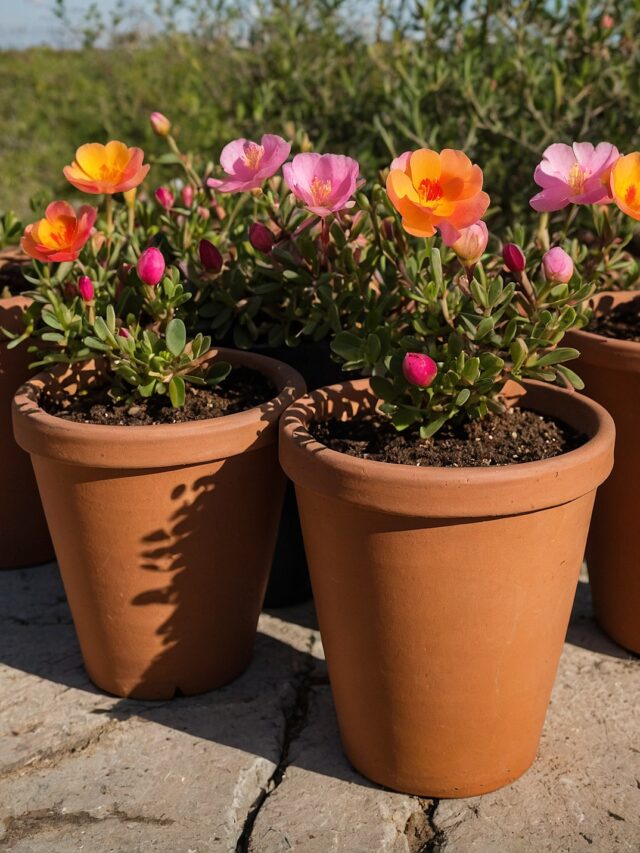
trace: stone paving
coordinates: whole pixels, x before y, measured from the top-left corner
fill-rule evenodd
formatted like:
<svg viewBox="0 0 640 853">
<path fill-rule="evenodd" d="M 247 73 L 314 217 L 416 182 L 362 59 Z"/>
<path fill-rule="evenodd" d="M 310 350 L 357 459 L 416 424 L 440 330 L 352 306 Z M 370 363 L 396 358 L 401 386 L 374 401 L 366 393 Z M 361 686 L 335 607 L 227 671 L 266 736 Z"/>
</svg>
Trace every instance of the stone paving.
<svg viewBox="0 0 640 853">
<path fill-rule="evenodd" d="M 508 789 L 469 800 L 429 801 L 391 792 L 367 782 L 350 767 L 341 752 L 320 641 L 311 604 L 262 615 L 254 660 L 246 674 L 226 688 L 200 697 L 155 703 L 121 700 L 99 693 L 86 677 L 55 564 L 30 570 L 0 572 L 0 850 L 21 853 L 147 853 L 199 853 L 235 851 L 251 853 L 351 853 L 451 851 L 490 853 L 581 851 L 604 853 L 640 850 L 640 661 L 607 640 L 592 621 L 587 582 L 581 582 L 537 762 L 531 770 Z"/>
</svg>

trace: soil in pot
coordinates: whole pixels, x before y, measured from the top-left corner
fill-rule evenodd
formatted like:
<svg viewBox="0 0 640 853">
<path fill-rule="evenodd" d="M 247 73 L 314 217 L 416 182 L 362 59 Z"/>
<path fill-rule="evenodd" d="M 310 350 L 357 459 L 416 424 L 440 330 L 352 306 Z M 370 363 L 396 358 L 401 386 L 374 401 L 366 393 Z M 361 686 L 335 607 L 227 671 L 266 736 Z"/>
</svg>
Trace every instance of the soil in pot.
<svg viewBox="0 0 640 853">
<path fill-rule="evenodd" d="M 611 638 L 625 648 L 640 655 L 640 547 L 634 533 L 637 522 L 637 494 L 640 477 L 640 453 L 638 449 L 640 430 L 640 293 L 624 291 L 597 294 L 593 299 L 594 315 L 587 329 L 572 332 L 567 339 L 568 345 L 576 348 L 582 354 L 574 367 L 585 383 L 584 393 L 604 406 L 613 416 L 616 426 L 615 465 L 611 476 L 598 491 L 586 554 L 594 612 L 598 623 Z"/>
<path fill-rule="evenodd" d="M 106 402 L 91 400 L 91 393 L 100 393 L 101 377 L 94 365 L 36 376 L 17 393 L 13 410 L 16 438 L 31 454 L 87 671 L 94 683 L 107 692 L 142 699 L 164 699 L 212 690 L 239 676 L 250 661 L 273 551 L 285 482 L 277 457 L 277 423 L 286 406 L 304 391 L 304 381 L 287 366 L 259 356 L 222 350 L 219 355 L 235 367 L 230 377 L 217 390 L 219 416 L 166 423 L 140 423 L 140 412 L 134 425 L 89 423 L 47 413 L 39 404 L 39 399 L 85 399 L 85 416 L 96 404 L 103 419 Z M 229 406 L 240 406 L 244 386 L 244 406 L 259 398 L 267 401 L 228 415 Z"/>
<path fill-rule="evenodd" d="M 376 400 L 366 379 L 318 390 L 290 407 L 281 424 L 280 458 L 285 471 L 295 481 L 319 622 L 343 746 L 354 767 L 371 780 L 397 790 L 428 797 L 467 797 L 485 793 L 512 782 L 534 762 L 573 602 L 596 489 L 612 468 L 614 426 L 606 411 L 585 397 L 539 383 L 527 383 L 522 405 L 538 415 L 515 415 L 530 430 L 540 414 L 538 434 L 567 442 L 562 453 L 542 442 L 547 458 L 522 463 L 462 467 L 387 463 L 335 450 L 315 439 L 331 442 L 350 420 L 375 418 Z"/>
<path fill-rule="evenodd" d="M 34 373 L 29 367 L 34 355 L 29 352 L 30 341 L 26 341 L 17 347 L 9 349 L 6 337 L 0 331 L 0 469 L 2 476 L 0 483 L 0 569 L 5 569 L 34 566 L 54 559 L 53 549 L 29 456 L 15 443 L 11 418 L 11 405 L 15 391 Z M 21 272 L 26 256 L 17 249 L 5 249 L 0 252 L 0 292 L 5 295 L 0 300 L 0 327 L 15 334 L 23 330 L 22 316 L 31 301 L 24 296 L 7 294 L 22 292 L 28 286 Z"/>
<path fill-rule="evenodd" d="M 447 424 L 434 436 L 423 441 L 416 430 L 399 432 L 381 415 L 366 415 L 356 420 L 315 422 L 311 425 L 310 432 L 319 442 L 336 451 L 368 460 L 418 466 L 449 467 L 484 467 L 528 462 L 551 458 L 581 446 L 587 439 L 569 426 L 555 419 L 521 409 L 511 409 L 502 416 L 492 415 L 479 420 L 457 424 Z"/>
</svg>

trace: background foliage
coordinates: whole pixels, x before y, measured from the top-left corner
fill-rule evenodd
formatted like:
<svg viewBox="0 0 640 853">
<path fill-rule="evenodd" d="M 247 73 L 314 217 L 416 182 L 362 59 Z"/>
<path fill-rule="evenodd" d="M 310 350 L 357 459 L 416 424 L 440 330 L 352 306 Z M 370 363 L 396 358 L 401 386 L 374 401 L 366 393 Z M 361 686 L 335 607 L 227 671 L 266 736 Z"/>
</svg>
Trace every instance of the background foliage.
<svg viewBox="0 0 640 853">
<path fill-rule="evenodd" d="M 152 135 L 146 118 L 151 110 L 165 111 L 176 124 L 182 149 L 194 148 L 215 160 L 223 144 L 233 136 L 277 132 L 301 142 L 306 133 L 318 150 L 348 153 L 360 160 L 363 175 L 372 178 L 396 153 L 418 145 L 462 147 L 483 166 L 494 218 L 528 215 L 527 200 L 534 191 L 531 175 L 544 147 L 552 141 L 611 140 L 624 152 L 640 147 L 640 54 L 633 45 L 640 28 L 640 0 L 601 3 L 582 0 L 548 2 L 491 0 L 377 0 L 361 3 L 345 0 L 157 0 L 149 17 L 124 4 L 107 22 L 96 6 L 82 22 L 70 17 L 63 0 L 57 0 L 57 13 L 79 48 L 61 51 L 45 48 L 0 53 L 0 114 L 3 130 L 0 139 L 0 209 L 27 210 L 29 196 L 42 191 L 62 196 L 71 192 L 60 171 L 81 142 L 117 138 L 159 155 L 163 144 Z"/>
</svg>

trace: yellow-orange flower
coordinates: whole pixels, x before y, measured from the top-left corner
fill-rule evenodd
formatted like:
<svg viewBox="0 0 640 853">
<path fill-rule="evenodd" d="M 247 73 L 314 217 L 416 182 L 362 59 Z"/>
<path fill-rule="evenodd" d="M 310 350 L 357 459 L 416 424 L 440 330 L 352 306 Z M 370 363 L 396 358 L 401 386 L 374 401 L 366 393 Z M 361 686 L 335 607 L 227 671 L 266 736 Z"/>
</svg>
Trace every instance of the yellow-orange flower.
<svg viewBox="0 0 640 853">
<path fill-rule="evenodd" d="M 429 149 L 421 149 L 411 152 L 406 152 L 392 162 L 386 184 L 387 192 L 392 203 L 401 215 L 403 227 L 413 236 L 432 237 L 437 227 L 450 242 L 457 239 L 458 232 L 481 219 L 489 204 L 489 196 L 482 191 L 483 173 L 479 166 L 472 164 L 466 154 L 460 150 L 444 149 L 439 153 Z"/>
<path fill-rule="evenodd" d="M 144 152 L 139 148 L 129 148 L 120 141 L 111 141 L 104 145 L 97 143 L 89 143 L 77 148 L 75 159 L 71 165 L 64 168 L 64 175 L 72 185 L 83 192 L 97 194 L 111 194 L 131 190 L 142 182 L 149 170 L 150 165 L 143 165 Z"/>
<path fill-rule="evenodd" d="M 640 152 L 634 152 L 618 159 L 612 169 L 610 178 L 611 194 L 615 202 L 623 212 L 635 219 L 640 221 Z"/>
<path fill-rule="evenodd" d="M 86 205 L 80 208 L 77 214 L 71 205 L 63 201 L 58 201 L 47 205 L 44 218 L 26 227 L 21 242 L 22 249 L 31 257 L 44 262 L 57 262 L 72 261 L 76 259 L 89 237 L 97 215 L 96 208 Z"/>
</svg>

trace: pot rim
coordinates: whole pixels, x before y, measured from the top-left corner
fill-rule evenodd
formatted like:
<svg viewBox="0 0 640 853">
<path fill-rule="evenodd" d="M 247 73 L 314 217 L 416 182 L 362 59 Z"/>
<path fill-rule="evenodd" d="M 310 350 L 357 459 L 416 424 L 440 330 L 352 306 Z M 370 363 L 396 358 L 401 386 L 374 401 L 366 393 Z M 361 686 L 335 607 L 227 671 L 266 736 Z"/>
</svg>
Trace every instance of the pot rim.
<svg viewBox="0 0 640 853">
<path fill-rule="evenodd" d="M 640 342 L 636 342 L 609 337 L 582 329 L 574 329 L 567 333 L 566 341 L 580 350 L 580 358 L 602 366 L 631 372 L 635 372 L 640 369 Z M 640 297 L 640 289 L 630 291 L 605 291 L 595 294 L 589 301 L 590 306 L 597 310 L 602 302 L 607 299 L 613 300 L 606 310 L 614 306 Z M 580 369 L 578 359 L 577 364 L 578 374 Z"/>
<path fill-rule="evenodd" d="M 323 409 L 337 404 L 342 414 L 352 414 L 363 406 L 370 409 L 377 399 L 371 391 L 368 378 L 326 387 L 303 397 L 287 409 L 281 421 L 280 460 L 285 472 L 297 486 L 372 510 L 395 515 L 430 518 L 486 518 L 530 512 L 563 504 L 591 492 L 606 479 L 612 469 L 615 426 L 612 418 L 602 406 L 584 396 L 543 382 L 529 381 L 523 383 L 530 408 L 559 418 L 588 436 L 587 443 L 555 458 L 503 466 L 455 468 L 429 468 L 362 459 L 333 450 L 315 440 L 308 431 L 307 424 Z"/>
<path fill-rule="evenodd" d="M 305 383 L 299 373 L 284 363 L 261 355 L 223 348 L 213 348 L 210 359 L 222 358 L 235 366 L 245 366 L 261 373 L 271 380 L 278 390 L 277 396 L 258 406 L 234 414 L 183 423 L 127 426 L 78 423 L 65 420 L 45 412 L 37 403 L 41 388 L 60 383 L 60 379 L 72 373 L 66 364 L 49 372 L 40 372 L 18 389 L 12 403 L 14 434 L 19 445 L 30 454 L 56 459 L 67 464 L 107 469 L 156 469 L 203 463 L 223 459 L 277 442 L 277 423 L 281 415 L 294 400 L 306 391 Z M 87 361 L 81 368 L 87 377 L 95 375 L 95 364 Z"/>
</svg>

